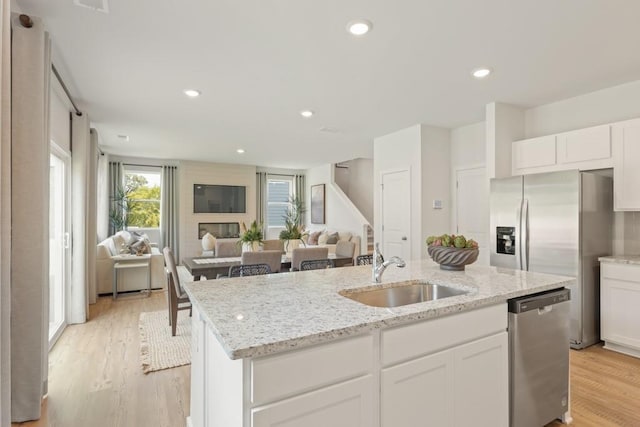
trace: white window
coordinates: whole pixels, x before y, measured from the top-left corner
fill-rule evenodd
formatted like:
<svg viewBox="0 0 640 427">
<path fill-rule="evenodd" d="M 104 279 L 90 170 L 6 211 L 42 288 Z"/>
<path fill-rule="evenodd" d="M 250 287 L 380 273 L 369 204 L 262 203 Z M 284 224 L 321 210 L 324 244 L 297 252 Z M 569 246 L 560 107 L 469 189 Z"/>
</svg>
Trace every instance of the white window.
<svg viewBox="0 0 640 427">
<path fill-rule="evenodd" d="M 127 225 L 131 227 L 148 228 L 160 228 L 160 222 L 161 177 L 161 168 L 141 166 L 125 165 L 125 190 L 127 194 Z"/>
<path fill-rule="evenodd" d="M 267 183 L 267 213 L 266 217 L 267 227 L 284 227 L 285 223 L 284 216 L 291 206 L 290 201 L 293 194 L 293 182 L 292 178 L 281 177 L 277 178 L 268 178 Z"/>
</svg>

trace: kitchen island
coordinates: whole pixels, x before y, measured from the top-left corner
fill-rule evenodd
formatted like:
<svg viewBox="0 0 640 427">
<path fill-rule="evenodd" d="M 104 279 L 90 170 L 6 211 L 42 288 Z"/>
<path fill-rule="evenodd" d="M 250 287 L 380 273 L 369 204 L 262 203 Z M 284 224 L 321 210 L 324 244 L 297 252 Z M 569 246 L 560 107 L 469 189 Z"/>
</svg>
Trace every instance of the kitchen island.
<svg viewBox="0 0 640 427">
<path fill-rule="evenodd" d="M 371 266 L 322 270 L 189 283 L 184 286 L 193 304 L 191 412 L 188 422 L 191 426 L 257 427 L 270 426 L 370 426 L 395 427 L 417 425 L 508 425 L 508 372 L 507 299 L 567 286 L 574 282 L 571 278 L 489 267 L 468 266 L 464 272 L 442 271 L 429 260 L 408 262 L 405 269 L 390 267 L 384 274 L 382 284 L 371 285 Z M 364 288 L 391 287 L 417 281 L 446 286 L 468 291 L 465 295 L 391 308 L 370 307 L 340 295 Z"/>
</svg>

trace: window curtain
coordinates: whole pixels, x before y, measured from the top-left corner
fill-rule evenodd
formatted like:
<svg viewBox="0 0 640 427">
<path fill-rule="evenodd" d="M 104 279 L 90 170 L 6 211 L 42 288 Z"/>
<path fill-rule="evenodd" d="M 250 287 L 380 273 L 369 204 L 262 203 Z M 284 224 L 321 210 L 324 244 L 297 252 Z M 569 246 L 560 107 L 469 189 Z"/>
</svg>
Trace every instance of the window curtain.
<svg viewBox="0 0 640 427">
<path fill-rule="evenodd" d="M 109 189 L 108 193 L 109 201 L 109 207 L 107 213 L 108 218 L 110 213 L 119 208 L 115 200 L 115 196 L 124 183 L 124 173 L 123 164 L 120 162 L 109 162 L 108 175 Z M 108 234 L 109 236 L 114 235 L 117 231 L 115 228 L 113 223 L 109 219 Z"/>
<path fill-rule="evenodd" d="M 267 172 L 256 172 L 256 219 L 258 223 L 266 225 L 267 197 Z"/>
<path fill-rule="evenodd" d="M 306 209 L 309 207 L 306 198 L 305 175 L 294 175 L 294 193 L 296 198 L 300 201 L 302 201 L 303 205 Z M 305 219 L 305 215 L 300 216 L 300 225 L 304 225 Z"/>
<path fill-rule="evenodd" d="M 81 116 L 72 113 L 71 130 L 71 148 L 72 152 L 71 167 L 71 180 L 72 202 L 71 212 L 72 226 L 72 256 L 71 289 L 67 314 L 67 323 L 72 324 L 83 323 L 87 320 L 89 297 L 89 290 L 95 287 L 95 274 L 91 277 L 91 263 L 95 263 L 95 221 L 88 220 L 91 215 L 95 216 L 95 190 L 91 188 L 92 178 L 92 163 L 90 141 L 89 119 L 85 113 Z"/>
<path fill-rule="evenodd" d="M 97 154 L 98 161 L 97 170 L 97 236 L 98 243 L 104 240 L 110 235 L 110 223 L 109 219 L 110 203 L 109 192 L 110 188 L 109 181 L 109 159 L 108 154 Z"/>
<path fill-rule="evenodd" d="M 178 174 L 177 167 L 173 166 L 162 166 L 161 208 L 161 242 L 162 248 L 169 247 L 172 249 L 176 261 L 179 262 L 179 228 L 178 215 L 179 205 L 178 182 Z"/>
<path fill-rule="evenodd" d="M 40 19 L 32 18 L 32 26 L 28 28 L 21 25 L 18 15 L 14 13 L 11 17 L 12 38 L 11 57 L 12 93 L 20 95 L 11 98 L 11 304 L 11 421 L 20 422 L 38 419 L 41 415 L 41 399 L 47 392 L 48 359 L 49 271 L 49 128 L 48 121 L 49 99 L 49 78 L 51 73 L 50 40 Z"/>
<path fill-rule="evenodd" d="M 0 426 L 10 426 L 11 416 L 11 330 L 10 326 L 11 312 L 11 277 L 10 273 L 11 255 L 11 123 L 11 37 L 10 14 L 10 1 L 2 1 L 0 5 Z"/>
</svg>

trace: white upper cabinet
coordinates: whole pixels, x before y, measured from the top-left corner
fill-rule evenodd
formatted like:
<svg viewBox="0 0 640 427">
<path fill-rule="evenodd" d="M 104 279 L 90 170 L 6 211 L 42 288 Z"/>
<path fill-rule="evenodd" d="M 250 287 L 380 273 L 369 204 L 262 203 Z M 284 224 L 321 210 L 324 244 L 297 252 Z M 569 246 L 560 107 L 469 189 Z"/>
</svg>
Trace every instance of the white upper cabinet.
<svg viewBox="0 0 640 427">
<path fill-rule="evenodd" d="M 604 125 L 553 135 L 517 141 L 512 144 L 512 175 L 517 175 L 575 169 L 586 170 L 609 168 L 613 166 L 612 149 L 610 125 Z"/>
<path fill-rule="evenodd" d="M 596 162 L 600 161 L 604 163 L 602 167 L 612 167 L 612 152 L 610 130 L 610 125 L 604 125 L 595 127 L 564 133 L 557 136 L 557 147 L 558 163 L 572 166 L 578 164 L 585 162 Z M 594 164 L 594 168 L 598 168 L 601 166 Z"/>
<path fill-rule="evenodd" d="M 557 161 L 556 150 L 556 136 L 553 135 L 514 142 L 512 150 L 513 156 L 513 168 L 514 174 L 522 173 L 523 170 L 541 168 L 555 166 Z"/>
<path fill-rule="evenodd" d="M 623 211 L 628 210 L 635 211 L 640 210 L 640 168 L 638 165 L 640 158 L 640 119 L 636 119 L 628 121 L 617 123 L 612 126 L 612 130 L 614 161 L 614 209 L 618 211 Z"/>
</svg>

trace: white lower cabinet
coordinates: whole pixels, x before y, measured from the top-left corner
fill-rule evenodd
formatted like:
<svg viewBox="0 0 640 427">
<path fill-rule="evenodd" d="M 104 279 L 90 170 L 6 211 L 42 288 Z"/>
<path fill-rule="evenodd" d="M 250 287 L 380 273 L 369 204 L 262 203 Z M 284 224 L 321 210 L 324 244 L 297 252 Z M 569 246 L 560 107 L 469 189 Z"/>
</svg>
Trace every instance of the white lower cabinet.
<svg viewBox="0 0 640 427">
<path fill-rule="evenodd" d="M 414 360 L 382 370 L 381 379 L 381 427 L 411 427 L 423 425 L 427 419 L 430 425 L 437 426 L 443 426 L 450 425 L 453 415 L 453 407 L 454 397 L 453 388 L 454 382 L 453 369 L 454 363 L 452 350 L 448 350 Z"/>
<path fill-rule="evenodd" d="M 381 419 L 381 427 L 410 427 L 422 425 L 447 426 L 468 426 L 475 425 L 508 426 L 508 337 L 505 331 L 496 335 L 413 360 L 382 370 Z"/>
<path fill-rule="evenodd" d="M 506 331 L 496 335 L 464 345 L 454 350 L 454 418 L 456 427 L 471 426 L 508 426 L 508 401 L 509 397 L 508 384 L 508 335 Z"/>
<path fill-rule="evenodd" d="M 369 427 L 373 425 L 375 407 L 373 399 L 374 387 L 372 375 L 367 376 L 311 392 L 269 405 L 252 409 L 252 427 L 327 427 Z"/>
<path fill-rule="evenodd" d="M 640 265 L 627 265 L 611 263 L 603 263 L 601 269 L 601 335 L 605 343 L 605 348 L 640 357 Z"/>
</svg>

